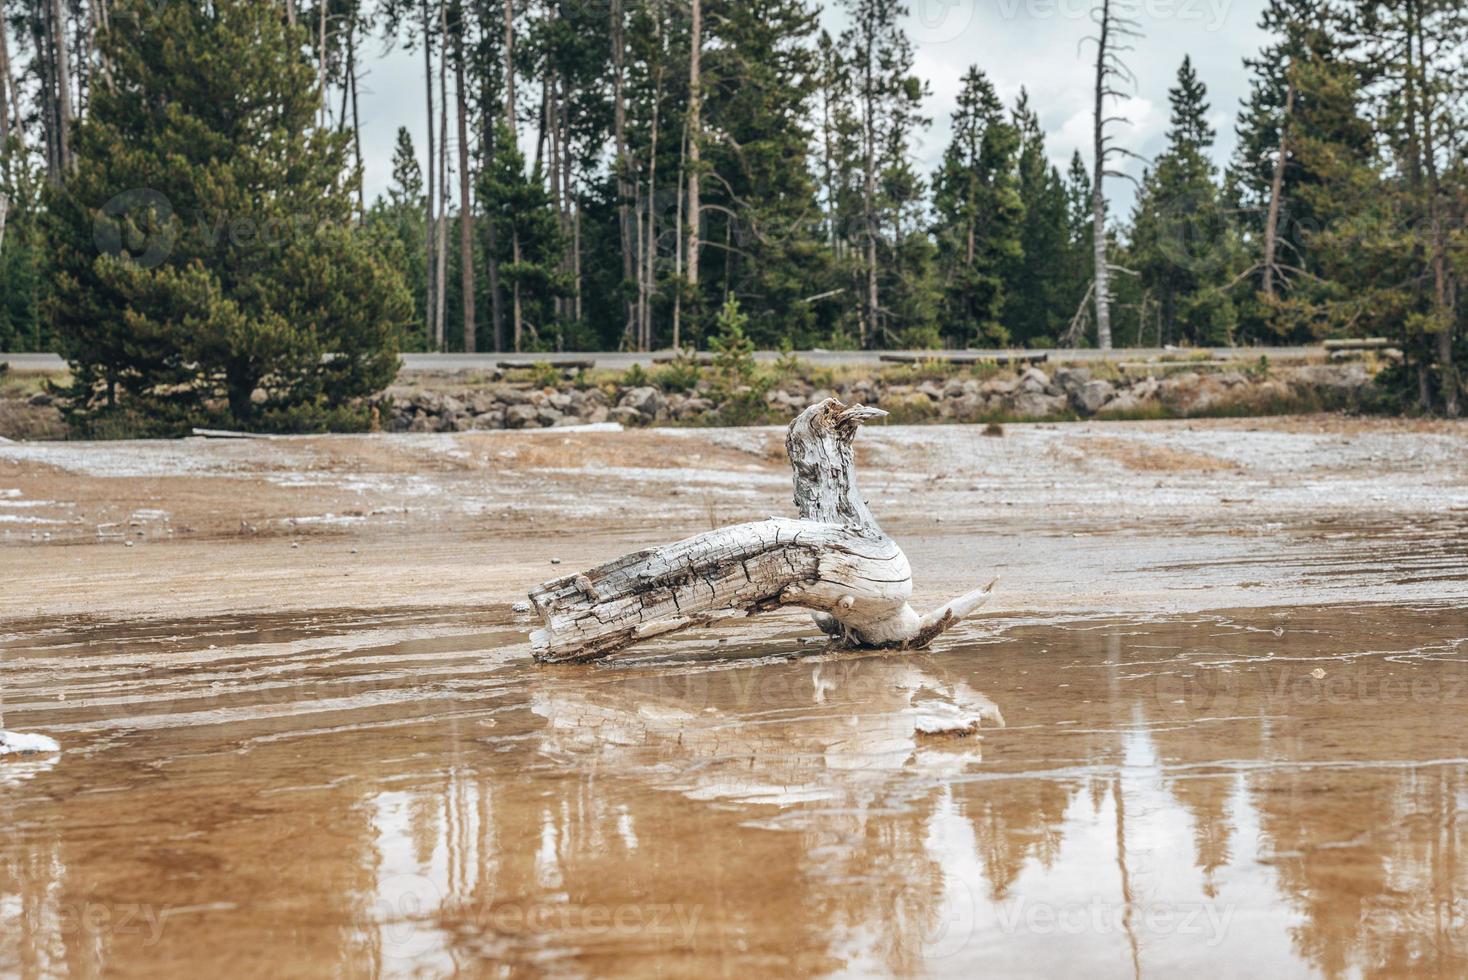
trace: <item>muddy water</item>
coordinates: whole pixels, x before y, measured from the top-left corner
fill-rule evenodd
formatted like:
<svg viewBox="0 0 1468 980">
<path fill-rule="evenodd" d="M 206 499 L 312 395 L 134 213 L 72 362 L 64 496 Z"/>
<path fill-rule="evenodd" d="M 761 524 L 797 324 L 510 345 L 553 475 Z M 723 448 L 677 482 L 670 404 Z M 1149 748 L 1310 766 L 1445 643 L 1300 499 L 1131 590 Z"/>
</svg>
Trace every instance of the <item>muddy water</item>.
<svg viewBox="0 0 1468 980">
<path fill-rule="evenodd" d="M 651 646 L 610 668 L 533 668 L 510 614 L 411 610 L 389 617 L 344 612 L 130 624 L 30 622 L 0 635 L 6 728 L 58 737 L 62 755 L 0 762 L 0 975 L 181 977 L 554 974 L 576 976 L 851 974 L 1169 976 L 1210 955 L 1210 975 L 1463 975 L 1468 966 L 1464 844 L 1468 846 L 1468 614 L 1461 607 L 1376 605 L 1128 619 L 988 620 L 927 655 L 879 656 L 823 653 L 796 616 L 771 616 L 760 634 L 712 632 Z"/>
</svg>

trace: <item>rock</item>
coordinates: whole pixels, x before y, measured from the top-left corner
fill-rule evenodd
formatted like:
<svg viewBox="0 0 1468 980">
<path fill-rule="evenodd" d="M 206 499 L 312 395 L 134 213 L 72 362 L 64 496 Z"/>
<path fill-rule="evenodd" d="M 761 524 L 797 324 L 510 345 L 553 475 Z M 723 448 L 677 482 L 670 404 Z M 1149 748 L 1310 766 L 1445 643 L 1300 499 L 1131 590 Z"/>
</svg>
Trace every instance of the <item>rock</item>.
<svg viewBox="0 0 1468 980">
<path fill-rule="evenodd" d="M 1061 415 L 1067 410 L 1067 400 L 1064 396 L 1048 395 L 1042 391 L 1024 390 L 1015 395 L 1008 404 L 1009 412 L 1017 417 L 1026 418 L 1040 418 Z"/>
<path fill-rule="evenodd" d="M 469 400 L 468 404 L 473 414 L 477 417 L 503 408 L 501 404 L 490 393 L 481 391 L 473 394 Z"/>
<path fill-rule="evenodd" d="M 967 393 L 948 402 L 949 410 L 953 418 L 965 422 L 975 422 L 990 412 L 990 401 L 978 393 Z"/>
<path fill-rule="evenodd" d="M 549 403 L 552 408 L 563 413 L 574 408 L 577 402 L 575 395 L 580 393 L 557 392 L 549 396 Z"/>
<path fill-rule="evenodd" d="M 473 417 L 466 413 L 462 413 L 445 420 L 451 431 L 460 432 L 470 431 L 473 427 L 474 421 Z"/>
<path fill-rule="evenodd" d="M 982 383 L 979 391 L 987 397 L 1004 397 L 1013 393 L 1018 388 L 1018 379 L 1012 378 L 992 378 Z"/>
<path fill-rule="evenodd" d="M 620 405 L 609 410 L 610 421 L 616 422 L 624 426 L 633 427 L 643 424 L 645 420 L 644 416 L 634 408 Z"/>
<path fill-rule="evenodd" d="M 601 424 L 608 421 L 610 410 L 607 406 L 603 405 L 587 406 L 582 418 L 583 421 L 588 424 Z"/>
<path fill-rule="evenodd" d="M 1101 410 L 1115 394 L 1115 388 L 1106 380 L 1089 380 L 1069 392 L 1070 403 L 1080 412 L 1087 415 L 1092 415 Z"/>
<path fill-rule="evenodd" d="M 560 423 L 565 417 L 562 412 L 548 405 L 537 408 L 537 418 L 541 426 L 546 428 L 553 427 Z"/>
<path fill-rule="evenodd" d="M 508 407 L 505 412 L 505 422 L 507 429 L 540 428 L 539 412 L 534 406 L 527 404 L 516 404 Z"/>
<path fill-rule="evenodd" d="M 667 408 L 667 399 L 659 389 L 649 386 L 645 386 L 631 389 L 623 393 L 618 403 L 619 407 L 630 408 L 649 420 L 654 419 Z"/>
<path fill-rule="evenodd" d="M 485 412 L 475 416 L 473 420 L 473 428 L 477 430 L 496 430 L 505 428 L 505 412 L 501 410 Z"/>
<path fill-rule="evenodd" d="M 1132 390 L 1123 390 L 1104 405 L 1104 411 L 1106 415 L 1122 415 L 1136 412 L 1143 408 L 1144 401 L 1136 396 Z"/>
<path fill-rule="evenodd" d="M 1056 370 L 1054 378 L 1054 384 L 1067 394 L 1072 395 L 1092 380 L 1092 373 L 1089 369 L 1078 367 L 1061 367 Z"/>
<path fill-rule="evenodd" d="M 39 392 L 28 398 L 28 404 L 33 407 L 47 407 L 52 405 L 54 401 L 53 396 L 46 392 Z"/>
<path fill-rule="evenodd" d="M 915 389 L 916 393 L 926 397 L 933 401 L 941 401 L 944 396 L 943 389 L 933 382 L 929 381 L 921 384 Z"/>
<path fill-rule="evenodd" d="M 533 392 L 522 387 L 507 386 L 498 390 L 496 394 L 498 400 L 506 405 L 527 404 L 532 402 Z"/>
<path fill-rule="evenodd" d="M 1344 363 L 1308 365 L 1299 369 L 1293 378 L 1297 385 L 1329 390 L 1337 394 L 1354 396 L 1359 394 L 1373 383 L 1371 376 L 1361 362 L 1348 362 Z"/>
<path fill-rule="evenodd" d="M 1134 397 L 1140 400 L 1146 400 L 1154 398 L 1160 389 L 1160 383 L 1157 378 L 1149 374 L 1132 385 L 1129 390 Z"/>
<path fill-rule="evenodd" d="M 1051 387 L 1051 379 L 1045 372 L 1036 367 L 1031 366 L 1023 372 L 1019 379 L 1019 386 L 1021 390 L 1031 392 L 1042 392 Z"/>
<path fill-rule="evenodd" d="M 408 428 L 408 432 L 419 433 L 426 433 L 435 431 L 436 425 L 434 417 L 426 414 L 419 414 L 414 417 Z"/>
<path fill-rule="evenodd" d="M 441 398 L 439 409 L 440 414 L 451 416 L 460 415 L 466 413 L 466 405 L 453 396 L 446 395 Z"/>
</svg>

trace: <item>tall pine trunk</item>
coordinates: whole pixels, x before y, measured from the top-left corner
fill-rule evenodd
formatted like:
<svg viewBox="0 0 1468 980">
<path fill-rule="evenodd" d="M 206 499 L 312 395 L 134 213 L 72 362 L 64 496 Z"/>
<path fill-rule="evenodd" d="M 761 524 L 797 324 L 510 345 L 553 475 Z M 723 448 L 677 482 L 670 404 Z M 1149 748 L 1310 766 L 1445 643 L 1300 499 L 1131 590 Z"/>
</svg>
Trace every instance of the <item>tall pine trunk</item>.
<svg viewBox="0 0 1468 980">
<path fill-rule="evenodd" d="M 439 25 L 443 43 L 440 54 L 439 67 L 439 179 L 440 197 L 436 270 L 436 289 L 437 293 L 434 326 L 435 350 L 441 352 L 445 349 L 445 326 L 447 291 L 447 269 L 448 217 L 451 198 L 448 181 L 448 161 L 449 157 L 447 75 L 448 45 L 445 0 L 439 0 Z"/>
<path fill-rule="evenodd" d="M 0 18 L 0 148 L 8 142 L 11 130 L 11 105 L 15 101 L 14 82 L 10 66 L 8 47 L 8 33 L 3 18 Z"/>
<path fill-rule="evenodd" d="M 627 179 L 628 149 L 626 133 L 625 56 L 625 29 L 622 0 L 611 0 L 611 38 L 613 64 L 614 144 L 620 239 L 622 255 L 624 288 L 635 280 L 640 280 L 634 255 L 633 221 L 629 205 L 634 193 Z M 629 296 L 626 302 L 625 346 L 636 346 L 633 338 L 634 302 Z"/>
<path fill-rule="evenodd" d="M 464 53 L 463 35 L 464 25 L 461 18 L 456 35 L 456 101 L 460 198 L 460 237 L 464 351 L 468 353 L 476 353 L 476 334 L 475 281 L 473 255 L 473 214 L 469 157 L 469 142 L 465 88 Z"/>
<path fill-rule="evenodd" d="M 513 0 L 504 0 L 503 7 L 505 35 L 504 52 L 504 63 L 506 94 L 506 118 L 511 139 L 518 139 L 516 107 L 514 56 L 514 23 Z M 514 280 L 512 284 L 512 297 L 513 348 L 516 353 L 521 350 L 523 333 L 523 315 L 519 267 L 521 260 L 521 246 L 518 229 L 512 215 L 511 230 L 512 263 L 515 269 Z"/>
<path fill-rule="evenodd" d="M 1105 175 L 1107 150 L 1104 133 L 1105 121 L 1104 100 L 1106 95 L 1107 47 L 1111 27 L 1110 0 L 1102 0 L 1095 73 L 1093 128 L 1094 167 L 1092 197 L 1094 299 L 1097 322 L 1097 341 L 1099 349 L 1106 350 L 1112 347 L 1110 314 L 1109 267 L 1107 259 L 1106 212 L 1103 184 Z"/>
<path fill-rule="evenodd" d="M 54 35 L 57 113 L 58 129 L 57 140 L 59 169 L 64 173 L 71 168 L 70 133 L 72 118 L 71 85 L 65 11 L 61 0 L 51 0 L 52 20 Z"/>
<path fill-rule="evenodd" d="M 483 217 L 486 247 L 486 263 L 491 304 L 491 314 L 494 352 L 499 353 L 505 350 L 504 318 L 498 255 L 498 224 L 494 215 L 488 210 Z M 487 167 L 494 159 L 496 145 L 494 139 L 496 127 L 490 117 L 489 110 L 492 100 L 487 77 L 481 81 L 481 105 L 483 109 L 483 158 Z"/>
<path fill-rule="evenodd" d="M 703 39 L 702 0 L 691 0 L 691 26 L 688 140 L 687 239 L 687 254 L 686 273 L 690 302 L 696 306 L 699 287 L 700 237 L 701 221 L 701 128 L 702 90 L 701 55 Z M 673 343 L 674 348 L 680 346 L 679 324 L 675 323 Z"/>
<path fill-rule="evenodd" d="M 865 238 L 866 311 L 861 324 L 859 341 L 863 350 L 876 342 L 879 329 L 879 300 L 877 266 L 877 219 L 875 214 L 877 185 L 876 164 L 876 100 L 874 70 L 874 32 L 869 25 L 865 33 L 866 55 L 864 62 L 863 100 L 864 166 L 863 203 L 863 219 Z"/>
<path fill-rule="evenodd" d="M 432 26 L 428 0 L 421 0 L 421 9 L 425 66 L 425 78 L 427 146 L 426 169 L 427 184 L 425 236 L 425 271 L 424 338 L 425 345 L 432 345 L 435 302 L 434 278 L 435 266 L 435 213 L 436 205 L 434 95 L 432 52 Z"/>
<path fill-rule="evenodd" d="M 1265 231 L 1264 246 L 1262 292 L 1270 299 L 1275 298 L 1275 280 L 1278 226 L 1282 202 L 1283 179 L 1288 151 L 1288 129 L 1293 111 L 1295 90 L 1292 66 L 1289 70 L 1284 110 L 1280 125 L 1277 156 L 1273 166 Z"/>
<path fill-rule="evenodd" d="M 351 22 L 347 35 L 347 76 L 346 81 L 350 91 L 354 154 L 357 171 L 356 179 L 359 216 L 365 220 L 366 213 L 365 202 L 365 175 L 361 145 L 361 130 L 359 113 L 358 86 L 355 52 L 356 9 L 354 5 Z"/>
</svg>

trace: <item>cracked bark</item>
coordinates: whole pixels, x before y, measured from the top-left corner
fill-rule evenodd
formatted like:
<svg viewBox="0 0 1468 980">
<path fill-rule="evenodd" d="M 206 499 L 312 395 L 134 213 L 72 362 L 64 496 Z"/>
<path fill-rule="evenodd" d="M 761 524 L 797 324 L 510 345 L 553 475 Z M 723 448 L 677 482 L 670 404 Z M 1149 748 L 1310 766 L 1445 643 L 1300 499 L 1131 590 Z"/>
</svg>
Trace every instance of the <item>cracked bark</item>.
<svg viewBox="0 0 1468 980">
<path fill-rule="evenodd" d="M 598 659 L 654 636 L 783 607 L 810 608 L 822 630 L 850 646 L 920 649 L 986 602 L 994 583 L 958 598 L 923 617 L 910 607 L 911 573 L 905 553 L 882 530 L 863 501 L 856 483 L 852 442 L 861 424 L 886 413 L 829 399 L 804 411 L 788 428 L 787 443 L 800 519 L 776 518 L 722 528 L 655 549 L 633 553 L 589 571 L 544 583 L 529 596 L 544 625 L 531 635 L 533 654 L 542 662 L 580 662 Z"/>
</svg>

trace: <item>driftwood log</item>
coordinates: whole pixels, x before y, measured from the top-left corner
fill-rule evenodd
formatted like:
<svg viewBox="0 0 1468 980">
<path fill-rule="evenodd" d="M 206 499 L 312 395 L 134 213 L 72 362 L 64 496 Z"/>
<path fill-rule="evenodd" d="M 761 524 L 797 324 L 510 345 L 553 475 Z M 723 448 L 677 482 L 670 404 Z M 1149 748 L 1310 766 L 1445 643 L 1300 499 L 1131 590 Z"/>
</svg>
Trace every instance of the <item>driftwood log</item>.
<svg viewBox="0 0 1468 980">
<path fill-rule="evenodd" d="M 887 415 L 880 410 L 829 399 L 804 411 L 788 428 L 786 446 L 794 471 L 795 500 L 801 519 L 774 518 L 717 529 L 660 548 L 634 553 L 584 573 L 545 582 L 529 596 L 544 625 L 531 636 L 535 657 L 544 663 L 591 661 L 655 636 L 782 607 L 803 607 L 813 611 L 820 629 L 848 646 L 920 649 L 988 600 L 993 582 L 922 616 L 909 605 L 912 583 L 909 562 L 900 547 L 884 533 L 857 490 L 852 442 L 861 423 Z"/>
</svg>

